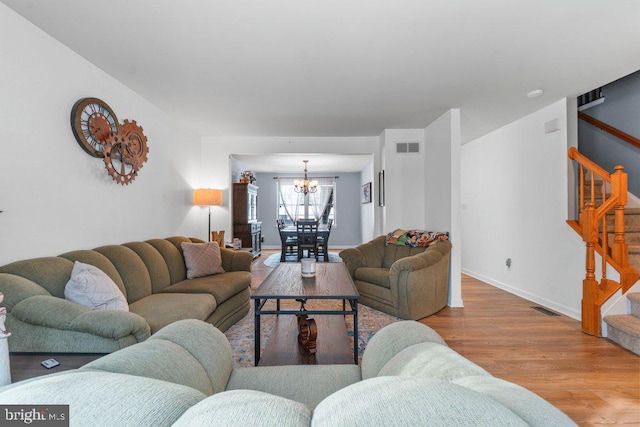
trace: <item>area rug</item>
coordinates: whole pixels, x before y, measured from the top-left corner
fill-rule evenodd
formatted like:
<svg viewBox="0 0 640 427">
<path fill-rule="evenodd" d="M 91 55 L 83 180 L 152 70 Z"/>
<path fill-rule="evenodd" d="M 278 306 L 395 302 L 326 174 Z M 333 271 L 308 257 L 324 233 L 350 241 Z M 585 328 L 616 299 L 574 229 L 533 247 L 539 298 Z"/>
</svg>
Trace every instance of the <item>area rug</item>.
<svg viewBox="0 0 640 427">
<path fill-rule="evenodd" d="M 281 253 L 280 252 L 271 255 L 262 261 L 264 265 L 269 267 L 274 268 L 280 263 L 280 259 Z M 337 253 L 333 252 L 329 252 L 329 262 L 342 262 L 342 260 Z M 297 254 L 291 255 L 286 255 L 286 262 L 297 262 Z M 319 262 L 322 262 L 322 259 L 319 259 Z"/>
<path fill-rule="evenodd" d="M 254 366 L 254 307 L 252 302 L 250 312 L 237 323 L 224 332 L 232 347 L 234 368 Z M 358 332 L 359 362 L 370 338 L 383 327 L 403 319 L 389 315 L 360 304 L 358 308 Z M 261 346 L 263 351 L 274 324 L 275 316 L 267 315 L 261 317 Z M 309 301 L 305 306 L 309 309 L 328 308 L 328 304 L 337 304 L 341 310 L 341 301 L 314 301 Z M 346 316 L 347 329 L 351 346 L 353 348 L 353 316 Z M 293 308 L 296 303 L 292 302 L 287 305 L 288 302 L 282 301 L 281 307 Z M 275 302 L 270 301 L 265 305 L 265 309 L 272 304 L 275 310 Z"/>
</svg>

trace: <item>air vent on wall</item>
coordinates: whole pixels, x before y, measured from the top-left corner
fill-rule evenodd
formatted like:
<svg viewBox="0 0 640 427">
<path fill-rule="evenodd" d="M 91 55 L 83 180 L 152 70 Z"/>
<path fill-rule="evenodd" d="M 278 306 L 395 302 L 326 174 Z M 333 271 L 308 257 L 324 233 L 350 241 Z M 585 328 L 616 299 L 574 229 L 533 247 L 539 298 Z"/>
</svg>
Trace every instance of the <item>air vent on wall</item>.
<svg viewBox="0 0 640 427">
<path fill-rule="evenodd" d="M 418 142 L 397 142 L 396 145 L 396 153 L 419 153 L 420 151 L 420 143 Z"/>
</svg>

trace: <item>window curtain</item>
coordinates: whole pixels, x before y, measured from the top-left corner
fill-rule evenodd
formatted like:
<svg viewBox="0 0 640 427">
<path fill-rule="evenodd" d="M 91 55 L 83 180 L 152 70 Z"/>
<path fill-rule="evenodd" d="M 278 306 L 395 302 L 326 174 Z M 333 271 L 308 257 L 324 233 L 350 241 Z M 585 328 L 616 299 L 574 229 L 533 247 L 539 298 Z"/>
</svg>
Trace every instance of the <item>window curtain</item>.
<svg viewBox="0 0 640 427">
<path fill-rule="evenodd" d="M 278 178 L 278 197 L 280 206 L 283 208 L 289 220 L 294 223 L 299 219 L 306 219 L 304 206 L 305 202 L 304 194 L 295 192 L 294 178 Z M 314 193 L 308 193 L 309 213 L 309 217 L 320 221 L 327 207 L 333 193 L 335 178 L 311 178 L 318 181 L 318 190 Z"/>
<path fill-rule="evenodd" d="M 334 188 L 335 178 L 315 178 L 318 182 L 318 188 L 317 192 L 309 194 L 309 214 L 315 219 L 319 221 L 323 215 L 326 209 Z"/>
<path fill-rule="evenodd" d="M 278 195 L 280 204 L 284 209 L 289 220 L 294 223 L 299 219 L 304 216 L 304 195 L 300 193 L 296 193 L 294 190 L 294 178 L 278 178 Z"/>
</svg>

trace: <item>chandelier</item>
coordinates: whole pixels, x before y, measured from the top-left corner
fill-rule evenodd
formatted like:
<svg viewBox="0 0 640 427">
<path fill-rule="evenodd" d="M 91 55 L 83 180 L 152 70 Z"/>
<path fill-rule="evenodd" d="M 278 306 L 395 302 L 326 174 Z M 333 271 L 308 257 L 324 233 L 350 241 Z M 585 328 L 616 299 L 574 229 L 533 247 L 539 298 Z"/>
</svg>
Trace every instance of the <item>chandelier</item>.
<svg viewBox="0 0 640 427">
<path fill-rule="evenodd" d="M 314 180 L 315 181 L 309 181 L 307 175 L 308 170 L 307 169 L 307 164 L 310 160 L 303 160 L 304 164 L 305 164 L 304 169 L 304 180 L 294 180 L 294 188 L 295 192 L 299 193 L 303 193 L 305 196 L 309 193 L 315 193 L 317 190 L 318 182 Z"/>
</svg>

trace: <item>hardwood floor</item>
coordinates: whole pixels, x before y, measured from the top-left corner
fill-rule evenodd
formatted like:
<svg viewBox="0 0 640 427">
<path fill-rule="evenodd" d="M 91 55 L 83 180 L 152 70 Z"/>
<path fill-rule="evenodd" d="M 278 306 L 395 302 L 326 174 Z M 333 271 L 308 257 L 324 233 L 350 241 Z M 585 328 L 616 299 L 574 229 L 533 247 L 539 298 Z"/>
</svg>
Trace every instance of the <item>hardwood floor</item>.
<svg viewBox="0 0 640 427">
<path fill-rule="evenodd" d="M 516 383 L 536 393 L 562 410 L 580 425 L 615 424 L 640 425 L 640 357 L 605 339 L 586 335 L 580 330 L 580 322 L 562 315 L 549 316 L 531 308 L 538 305 L 463 274 L 462 294 L 465 308 L 447 308 L 421 321 L 438 332 L 452 348 L 499 378 Z"/>
<path fill-rule="evenodd" d="M 604 339 L 592 337 L 581 332 L 579 322 L 563 315 L 549 316 L 531 308 L 538 305 L 463 274 L 462 294 L 465 308 L 447 308 L 421 321 L 438 332 L 452 348 L 499 378 L 516 383 L 536 393 L 565 412 L 581 426 L 608 424 L 640 425 L 640 357 Z M 252 288 L 256 289 L 272 269 L 261 263 L 275 250 L 263 250 L 262 256 L 254 260 Z M 29 363 L 22 363 L 30 356 L 11 354 L 13 380 L 24 376 Z M 48 371 L 41 368 L 27 375 L 32 376 L 55 372 L 58 368 Z M 36 359 L 46 359 L 43 354 Z"/>
</svg>

